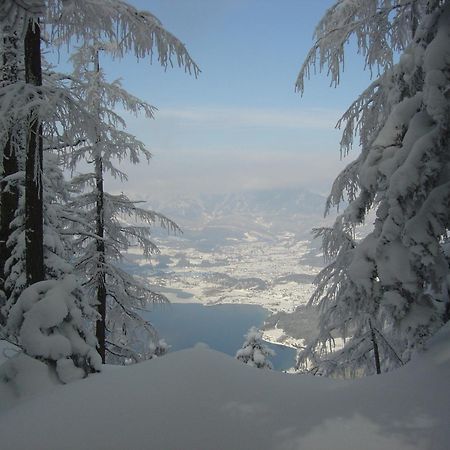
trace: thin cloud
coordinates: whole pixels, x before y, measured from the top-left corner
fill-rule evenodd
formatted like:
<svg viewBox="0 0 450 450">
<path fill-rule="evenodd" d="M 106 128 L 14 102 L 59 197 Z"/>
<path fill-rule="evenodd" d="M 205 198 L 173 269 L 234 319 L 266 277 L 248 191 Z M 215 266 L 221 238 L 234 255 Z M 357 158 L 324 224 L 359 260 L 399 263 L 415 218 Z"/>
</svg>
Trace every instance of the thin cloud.
<svg viewBox="0 0 450 450">
<path fill-rule="evenodd" d="M 335 158 L 324 158 L 321 152 L 300 153 L 296 154 L 288 151 L 274 151 L 248 152 L 237 149 L 229 149 L 214 153 L 214 157 L 208 157 L 207 151 L 192 150 L 164 156 L 163 152 L 158 152 L 150 165 L 129 166 L 124 168 L 130 175 L 128 184 L 118 184 L 116 180 L 109 180 L 111 188 L 119 191 L 124 190 L 136 198 L 154 198 L 186 196 L 195 196 L 202 192 L 219 193 L 255 189 L 269 189 L 305 186 L 319 192 L 328 192 L 332 180 L 348 161 L 340 161 L 337 154 Z"/>
<path fill-rule="evenodd" d="M 304 129 L 327 130 L 333 129 L 339 117 L 339 112 L 334 110 L 321 109 L 299 110 L 247 108 L 234 107 L 230 108 L 186 107 L 182 108 L 165 108 L 159 111 L 157 115 L 157 119 L 162 119 L 184 121 L 187 126 L 196 126 L 220 128 L 241 128 L 245 127 L 260 128 Z"/>
</svg>

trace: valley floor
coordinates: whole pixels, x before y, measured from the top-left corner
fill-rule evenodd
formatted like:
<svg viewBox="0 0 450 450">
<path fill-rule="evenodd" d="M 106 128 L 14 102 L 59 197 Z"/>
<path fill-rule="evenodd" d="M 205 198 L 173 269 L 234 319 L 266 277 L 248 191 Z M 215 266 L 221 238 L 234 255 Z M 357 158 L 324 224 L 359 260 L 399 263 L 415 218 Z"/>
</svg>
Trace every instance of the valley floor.
<svg viewBox="0 0 450 450">
<path fill-rule="evenodd" d="M 308 242 L 301 241 L 291 245 L 288 239 L 269 244 L 258 240 L 234 243 L 234 245 L 219 247 L 214 253 L 204 253 L 192 248 L 185 250 L 182 262 L 177 248 L 178 256 L 173 255 L 173 260 L 177 262 L 169 267 L 169 274 L 156 279 L 173 289 L 189 293 L 197 301 L 207 304 L 227 303 L 252 304 L 262 306 L 273 312 L 284 311 L 289 312 L 294 310 L 296 306 L 307 302 L 313 290 L 312 282 L 319 269 L 300 258 L 308 251 Z M 179 297 L 169 294 L 171 301 L 175 302 L 186 301 L 186 297 Z M 164 254 L 169 255 L 176 249 L 163 247 Z"/>
<path fill-rule="evenodd" d="M 287 232 L 271 240 L 263 239 L 259 236 L 248 232 L 241 240 L 227 238 L 227 244 L 216 246 L 213 251 L 203 251 L 198 248 L 199 244 L 193 245 L 191 241 L 183 239 L 167 239 L 159 243 L 162 256 L 154 259 L 151 266 L 140 255 L 139 251 L 128 253 L 127 258 L 141 268 L 137 271 L 152 284 L 154 289 L 164 294 L 173 303 L 201 303 L 206 305 L 225 304 L 245 304 L 262 306 L 272 313 L 292 313 L 299 306 L 307 303 L 314 289 L 312 282 L 320 269 L 321 257 L 316 254 L 311 255 L 311 242 L 297 240 L 293 234 Z M 285 332 L 279 324 L 264 328 L 264 338 L 268 341 L 297 348 L 303 344 L 303 339 Z"/>
</svg>

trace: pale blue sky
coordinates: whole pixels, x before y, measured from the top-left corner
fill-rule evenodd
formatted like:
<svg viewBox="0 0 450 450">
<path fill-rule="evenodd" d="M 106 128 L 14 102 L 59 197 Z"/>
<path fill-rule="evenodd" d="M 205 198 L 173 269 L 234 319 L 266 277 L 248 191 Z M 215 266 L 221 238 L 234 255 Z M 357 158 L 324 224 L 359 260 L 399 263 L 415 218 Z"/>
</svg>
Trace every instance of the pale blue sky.
<svg viewBox="0 0 450 450">
<path fill-rule="evenodd" d="M 301 64 L 313 42 L 312 37 L 314 26 L 332 2 L 328 0 L 130 0 L 137 8 L 149 10 L 161 20 L 164 26 L 183 42 L 203 72 L 196 79 L 177 67 L 164 72 L 156 63 L 149 65 L 147 61 L 138 62 L 131 56 L 121 61 L 101 61 L 111 78 L 122 77 L 126 89 L 159 108 L 156 120 L 150 122 L 141 118 L 129 119 L 129 129 L 147 144 L 154 156 L 150 166 L 129 167 L 130 180 L 124 187 L 110 182 L 110 189 L 124 191 L 136 197 L 142 198 L 259 188 L 303 186 L 325 193 L 344 162 L 339 161 L 339 132 L 333 129 L 336 121 L 346 107 L 367 84 L 369 77 L 363 70 L 361 58 L 349 54 L 341 87 L 329 88 L 329 80 L 324 76 L 315 77 L 307 83 L 304 97 L 294 92 L 294 83 Z"/>
</svg>

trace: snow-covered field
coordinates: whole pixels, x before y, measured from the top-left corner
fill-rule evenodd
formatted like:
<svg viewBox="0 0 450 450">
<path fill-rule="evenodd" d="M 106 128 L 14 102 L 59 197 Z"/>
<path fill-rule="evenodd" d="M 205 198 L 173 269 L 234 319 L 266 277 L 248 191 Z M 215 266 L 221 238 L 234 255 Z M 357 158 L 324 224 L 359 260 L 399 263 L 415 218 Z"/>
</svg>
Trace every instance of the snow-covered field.
<svg viewBox="0 0 450 450">
<path fill-rule="evenodd" d="M 151 266 L 132 249 L 129 253 L 130 262 L 139 264 L 141 275 L 146 278 L 157 288 L 162 286 L 164 292 L 172 302 L 199 302 L 204 304 L 227 303 L 252 304 L 262 306 L 273 312 L 282 311 L 291 312 L 297 305 L 306 303 L 312 291 L 311 282 L 323 263 L 317 249 L 311 245 L 312 228 L 330 223 L 331 217 L 323 219 L 324 197 L 302 189 L 273 190 L 267 191 L 248 191 L 227 195 L 206 196 L 190 199 L 174 199 L 168 204 L 154 205 L 155 209 L 162 208 L 162 212 L 176 221 L 185 232 L 178 236 L 156 235 L 155 241 L 161 251 L 161 255 L 155 255 L 151 262 Z M 177 296 L 176 292 L 190 295 Z"/>
<path fill-rule="evenodd" d="M 168 266 L 169 276 L 156 279 L 156 283 L 160 282 L 172 288 L 191 294 L 194 300 L 206 304 L 226 303 L 253 304 L 261 306 L 273 312 L 283 311 L 292 312 L 296 306 L 307 302 L 312 292 L 312 278 L 319 271 L 318 267 L 302 262 L 301 258 L 308 250 L 308 242 L 304 241 L 292 243 L 283 239 L 270 243 L 251 239 L 237 242 L 230 245 L 222 246 L 210 253 L 202 252 L 194 248 L 187 248 L 181 253 L 180 248 L 163 245 L 161 249 L 163 254 L 171 257 L 173 263 Z M 311 277 L 305 282 L 298 282 L 287 277 L 297 274 Z M 190 301 L 169 293 L 170 300 L 174 302 Z"/>
<path fill-rule="evenodd" d="M 310 248 L 310 241 L 293 241 L 290 235 L 272 242 L 251 239 L 229 243 L 208 252 L 197 249 L 187 241 L 180 239 L 168 239 L 158 243 L 165 263 L 162 269 L 158 257 L 154 258 L 150 264 L 142 257 L 139 249 L 131 249 L 125 257 L 132 265 L 129 270 L 133 271 L 144 278 L 152 284 L 155 290 L 160 290 L 174 303 L 226 304 L 231 303 L 260 305 L 273 312 L 292 312 L 296 306 L 307 303 L 313 290 L 312 282 L 321 267 L 316 263 L 322 259 L 315 258 L 315 264 L 311 264 L 306 257 Z"/>
<path fill-rule="evenodd" d="M 351 381 L 336 380 L 306 375 L 291 375 L 252 368 L 234 359 L 201 346 L 128 367 L 105 367 L 102 373 L 65 385 L 56 385 L 48 378 L 47 369 L 40 364 L 22 363 L 27 370 L 7 381 L 0 381 L 0 433 L 2 450 L 125 450 L 276 450 L 448 450 L 450 438 L 450 326 L 448 325 L 433 340 L 429 350 L 401 369 L 387 374 Z"/>
</svg>

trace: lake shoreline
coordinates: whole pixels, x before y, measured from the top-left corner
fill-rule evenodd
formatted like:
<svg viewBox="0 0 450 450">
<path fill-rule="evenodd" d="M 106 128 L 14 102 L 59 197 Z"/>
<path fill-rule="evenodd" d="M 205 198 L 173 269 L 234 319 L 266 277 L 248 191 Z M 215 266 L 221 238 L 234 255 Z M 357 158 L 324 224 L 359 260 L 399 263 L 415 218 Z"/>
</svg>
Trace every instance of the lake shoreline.
<svg viewBox="0 0 450 450">
<path fill-rule="evenodd" d="M 296 358 L 296 348 L 292 345 L 286 345 L 282 342 L 277 341 L 275 335 L 263 327 L 265 320 L 273 313 L 261 305 L 245 304 L 204 304 L 200 302 L 180 302 L 158 305 L 143 315 L 157 329 L 159 334 L 171 347 L 175 351 L 193 347 L 199 342 L 203 342 L 213 349 L 220 351 L 234 357 L 244 341 L 244 336 L 251 327 L 255 326 L 263 331 L 263 338 L 269 347 L 275 350 L 276 354 L 272 361 L 277 370 L 283 371 L 291 369 L 295 366 Z"/>
<path fill-rule="evenodd" d="M 169 300 L 171 304 L 195 304 L 202 305 L 206 307 L 211 307 L 219 305 L 235 305 L 258 306 L 264 309 L 268 312 L 269 316 L 278 313 L 280 310 L 276 308 L 270 308 L 270 305 L 245 302 L 240 303 L 227 301 L 225 299 L 212 302 L 204 301 L 200 300 L 192 294 L 180 296 L 176 294 L 179 292 L 173 292 L 176 290 L 171 290 L 171 292 L 163 292 Z M 268 329 L 262 329 L 264 341 L 276 345 L 281 345 L 296 350 L 302 347 L 304 343 L 303 339 L 297 339 L 290 336 L 281 328 L 272 328 Z M 198 301 L 193 301 L 194 298 Z"/>
</svg>

